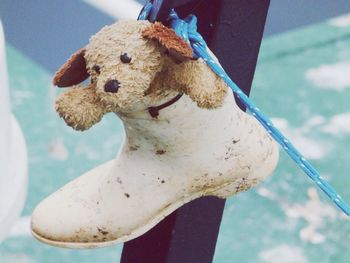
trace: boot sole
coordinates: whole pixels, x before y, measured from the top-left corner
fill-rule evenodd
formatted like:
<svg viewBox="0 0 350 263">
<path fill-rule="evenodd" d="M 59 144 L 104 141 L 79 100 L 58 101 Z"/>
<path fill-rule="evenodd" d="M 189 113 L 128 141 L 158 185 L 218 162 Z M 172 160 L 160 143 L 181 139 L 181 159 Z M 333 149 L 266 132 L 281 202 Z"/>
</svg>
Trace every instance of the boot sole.
<svg viewBox="0 0 350 263">
<path fill-rule="evenodd" d="M 167 216 L 180 207 L 185 204 L 191 201 L 204 196 L 215 196 L 224 199 L 234 195 L 238 192 L 247 190 L 248 189 L 238 190 L 237 187 L 237 180 L 232 180 L 234 181 L 227 182 L 215 187 L 209 188 L 192 194 L 192 195 L 182 198 L 182 199 L 167 206 L 162 210 L 150 221 L 144 225 L 140 227 L 135 229 L 130 234 L 122 236 L 116 239 L 108 241 L 94 242 L 66 242 L 51 240 L 43 237 L 31 230 L 33 236 L 40 241 L 47 244 L 58 247 L 78 249 L 100 248 L 114 245 L 116 244 L 125 242 L 138 237 L 150 230 Z M 270 174 L 276 168 L 277 162 L 274 163 L 268 162 L 263 165 L 263 166 L 256 170 L 256 174 L 260 174 L 260 171 L 270 171 L 266 174 Z M 274 151 L 274 158 L 278 160 L 279 151 Z M 264 179 L 260 178 L 256 183 L 258 183 Z M 249 188 L 253 186 L 253 183 Z"/>
<path fill-rule="evenodd" d="M 212 189 L 208 189 L 204 192 L 198 192 L 186 198 L 184 198 L 168 206 L 155 216 L 151 221 L 144 225 L 136 229 L 128 235 L 121 236 L 121 237 L 114 240 L 99 242 L 68 242 L 56 241 L 48 239 L 43 237 L 31 230 L 33 236 L 38 240 L 49 245 L 66 248 L 78 249 L 82 249 L 99 248 L 110 246 L 128 241 L 142 235 L 151 229 L 166 217 L 178 208 L 187 203 L 198 198 L 205 196 L 215 196 L 221 198 L 225 198 L 229 196 L 234 195 L 236 191 L 232 192 L 230 190 L 232 182 L 229 182 Z"/>
</svg>

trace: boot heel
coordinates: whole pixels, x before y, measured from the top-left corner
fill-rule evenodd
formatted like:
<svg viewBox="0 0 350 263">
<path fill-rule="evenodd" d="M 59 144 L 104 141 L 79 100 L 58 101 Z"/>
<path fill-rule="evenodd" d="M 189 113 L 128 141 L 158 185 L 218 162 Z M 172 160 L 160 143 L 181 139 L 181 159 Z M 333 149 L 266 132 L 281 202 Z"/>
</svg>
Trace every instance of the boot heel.
<svg viewBox="0 0 350 263">
<path fill-rule="evenodd" d="M 224 184 L 212 192 L 211 195 L 224 199 L 225 199 L 238 193 L 244 191 L 246 191 L 259 183 L 259 180 L 256 178 L 249 179 L 243 178 L 242 179 L 238 179 L 234 181 Z"/>
</svg>

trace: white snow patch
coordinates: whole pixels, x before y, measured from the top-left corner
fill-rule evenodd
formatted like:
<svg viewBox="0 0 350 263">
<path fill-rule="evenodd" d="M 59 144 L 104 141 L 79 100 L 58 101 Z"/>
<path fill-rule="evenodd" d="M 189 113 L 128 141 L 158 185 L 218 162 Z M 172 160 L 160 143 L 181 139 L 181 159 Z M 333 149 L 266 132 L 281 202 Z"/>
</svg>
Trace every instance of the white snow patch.
<svg viewBox="0 0 350 263">
<path fill-rule="evenodd" d="M 29 236 L 31 236 L 30 224 L 31 220 L 30 216 L 25 216 L 19 218 L 12 227 L 10 233 L 9 232 L 9 237 Z"/>
<path fill-rule="evenodd" d="M 264 187 L 258 187 L 257 189 L 257 193 L 262 196 L 268 199 L 276 201 L 277 199 L 277 198 L 276 194 L 275 194 L 268 189 Z"/>
<path fill-rule="evenodd" d="M 330 25 L 337 27 L 346 27 L 350 26 L 350 14 L 347 14 L 345 15 L 330 19 L 329 22 Z"/>
<path fill-rule="evenodd" d="M 34 263 L 36 262 L 34 259 L 27 255 L 20 253 L 7 253 L 4 255 L 0 255 L 0 262 L 3 263 L 18 263 L 16 262 L 25 263 Z"/>
<path fill-rule="evenodd" d="M 263 251 L 259 253 L 259 257 L 263 262 L 270 263 L 308 263 L 309 261 L 300 247 L 288 245 L 289 244 L 281 244 L 271 249 Z"/>
<path fill-rule="evenodd" d="M 315 116 L 317 117 L 312 118 L 303 126 L 299 128 L 290 128 L 287 120 L 280 118 L 273 118 L 271 119 L 277 128 L 281 130 L 281 131 L 291 142 L 291 143 L 295 145 L 297 149 L 302 149 L 302 153 L 306 158 L 313 159 L 322 159 L 325 155 L 329 153 L 330 147 L 327 143 L 312 139 L 305 136 L 304 134 L 308 132 L 312 128 L 317 125 L 324 122 L 323 117 L 319 116 Z"/>
<path fill-rule="evenodd" d="M 306 123 L 304 127 L 302 127 L 305 132 L 307 132 L 314 128 L 314 127 L 319 126 L 325 123 L 325 121 L 326 121 L 324 117 L 320 115 L 316 115 L 312 117 L 306 122 Z"/>
<path fill-rule="evenodd" d="M 323 131 L 330 134 L 337 135 L 346 134 L 350 134 L 350 112 L 346 112 L 346 113 L 339 114 L 332 117 L 329 122 L 324 125 L 321 129 Z"/>
<path fill-rule="evenodd" d="M 278 129 L 283 130 L 285 131 L 288 127 L 288 121 L 286 119 L 280 118 L 271 118 L 272 123 L 278 128 Z"/>
<path fill-rule="evenodd" d="M 33 98 L 34 98 L 34 96 L 33 92 L 25 90 L 19 90 L 13 89 L 12 91 L 11 89 L 12 99 L 12 104 L 15 106 L 21 105 L 25 100 L 29 100 Z"/>
<path fill-rule="evenodd" d="M 307 192 L 309 199 L 303 204 L 294 204 L 290 206 L 284 206 L 285 214 L 290 218 L 303 219 L 309 224 L 300 230 L 299 235 L 302 240 L 314 244 L 318 244 L 323 243 L 326 239 L 326 237 L 317 231 L 324 225 L 324 219 L 328 218 L 333 221 L 337 218 L 337 212 L 332 206 L 322 203 L 319 198 L 318 194 L 315 188 L 309 188 Z"/>
<path fill-rule="evenodd" d="M 68 151 L 64 143 L 63 138 L 56 138 L 49 146 L 49 153 L 53 158 L 64 161 L 65 160 L 68 158 Z"/>
<path fill-rule="evenodd" d="M 312 68 L 306 71 L 305 78 L 319 88 L 332 90 L 341 91 L 347 88 L 350 88 L 350 61 L 343 61 L 334 64 L 322 65 L 316 68 Z"/>
<path fill-rule="evenodd" d="M 288 218 L 293 219 L 302 219 L 306 221 L 307 225 L 300 230 L 299 235 L 300 239 L 306 242 L 314 244 L 319 244 L 325 242 L 326 237 L 319 232 L 319 229 L 323 227 L 325 218 L 334 221 L 338 215 L 337 211 L 331 206 L 323 203 L 320 200 L 317 192 L 315 188 L 309 188 L 307 192 L 309 199 L 303 204 L 289 204 L 284 200 L 266 188 L 260 186 L 257 190 L 258 194 L 268 199 L 276 202 L 281 206 L 285 213 Z"/>
<path fill-rule="evenodd" d="M 114 18 L 119 19 L 136 19 L 142 8 L 141 4 L 134 0 L 100 0 L 82 0 L 102 11 Z"/>
<path fill-rule="evenodd" d="M 325 143 L 322 143 L 316 140 L 302 136 L 303 135 L 301 135 L 296 134 L 290 137 L 293 139 L 291 139 L 298 149 L 302 149 L 302 152 L 305 157 L 311 159 L 321 159 L 327 154 L 329 150 Z"/>
<path fill-rule="evenodd" d="M 99 153 L 94 149 L 87 145 L 82 143 L 79 144 L 79 145 L 75 147 L 75 151 L 74 151 L 77 156 L 84 156 L 89 160 L 98 160 L 100 157 Z"/>
</svg>

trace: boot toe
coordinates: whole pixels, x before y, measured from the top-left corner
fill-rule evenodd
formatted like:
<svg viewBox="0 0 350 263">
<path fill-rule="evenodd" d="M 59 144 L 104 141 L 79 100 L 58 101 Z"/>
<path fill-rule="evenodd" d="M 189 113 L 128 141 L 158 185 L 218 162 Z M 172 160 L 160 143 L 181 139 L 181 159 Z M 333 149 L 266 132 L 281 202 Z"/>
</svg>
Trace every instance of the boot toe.
<svg viewBox="0 0 350 263">
<path fill-rule="evenodd" d="M 46 240 L 54 242 L 66 242 L 75 243 L 92 242 L 94 238 L 92 234 L 93 232 L 89 226 L 88 211 L 82 211 L 82 209 L 72 205 L 60 201 L 55 195 L 50 198 L 46 199 L 37 206 L 32 215 L 32 220 L 31 224 L 32 230 L 35 236 L 42 240 Z"/>
<path fill-rule="evenodd" d="M 90 187 L 94 188 L 99 179 L 110 166 L 110 163 L 107 163 L 76 179 L 48 197 L 39 204 L 33 211 L 31 221 L 31 227 L 33 235 L 41 241 L 54 245 L 66 247 L 72 247 L 76 243 L 78 248 L 80 243 L 94 243 L 103 242 L 115 238 L 115 235 L 109 230 L 110 228 L 101 215 L 101 212 L 98 204 L 99 194 L 89 190 Z"/>
</svg>

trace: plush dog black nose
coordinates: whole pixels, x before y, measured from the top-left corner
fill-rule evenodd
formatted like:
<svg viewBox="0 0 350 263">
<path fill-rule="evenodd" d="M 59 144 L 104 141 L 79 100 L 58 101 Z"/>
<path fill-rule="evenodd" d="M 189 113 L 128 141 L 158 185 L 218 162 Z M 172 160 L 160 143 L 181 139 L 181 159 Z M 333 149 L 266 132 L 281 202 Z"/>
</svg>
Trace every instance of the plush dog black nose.
<svg viewBox="0 0 350 263">
<path fill-rule="evenodd" d="M 106 92 L 117 93 L 120 86 L 120 82 L 117 80 L 109 80 L 109 82 L 108 80 L 104 86 L 105 93 Z"/>
</svg>

